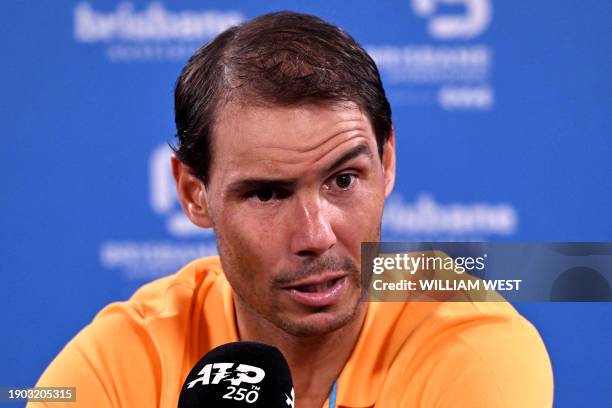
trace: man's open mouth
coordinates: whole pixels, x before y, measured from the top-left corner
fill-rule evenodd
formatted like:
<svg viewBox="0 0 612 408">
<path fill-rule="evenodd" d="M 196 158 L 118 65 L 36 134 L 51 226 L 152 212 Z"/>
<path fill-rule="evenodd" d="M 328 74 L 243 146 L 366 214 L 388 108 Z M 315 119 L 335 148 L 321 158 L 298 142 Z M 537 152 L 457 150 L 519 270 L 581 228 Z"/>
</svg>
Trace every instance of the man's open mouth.
<svg viewBox="0 0 612 408">
<path fill-rule="evenodd" d="M 321 292 L 326 290 L 330 288 L 342 278 L 334 278 L 336 279 L 331 279 L 323 283 L 317 284 L 307 285 L 303 285 L 292 288 L 294 289 L 305 292 Z"/>
<path fill-rule="evenodd" d="M 292 299 L 306 306 L 320 307 L 327 306 L 337 302 L 340 298 L 348 283 L 348 279 L 345 273 L 336 273 L 310 278 L 290 285 L 284 288 Z"/>
</svg>

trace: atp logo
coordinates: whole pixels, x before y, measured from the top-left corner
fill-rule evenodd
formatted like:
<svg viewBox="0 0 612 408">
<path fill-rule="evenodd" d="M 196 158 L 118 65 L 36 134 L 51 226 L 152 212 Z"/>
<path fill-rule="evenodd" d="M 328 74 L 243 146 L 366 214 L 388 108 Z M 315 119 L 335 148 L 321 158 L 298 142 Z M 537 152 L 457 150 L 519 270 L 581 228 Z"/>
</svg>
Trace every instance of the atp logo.
<svg viewBox="0 0 612 408">
<path fill-rule="evenodd" d="M 429 20 L 428 27 L 429 33 L 435 38 L 443 40 L 458 39 L 471 39 L 483 33 L 489 27 L 492 17 L 492 10 L 490 0 L 412 0 L 411 2 L 413 11 L 419 16 Z M 456 5 L 462 6 L 465 10 L 464 14 L 450 15 L 440 15 L 436 14 L 438 5 L 447 5 L 451 6 Z"/>
<path fill-rule="evenodd" d="M 286 403 L 288 407 L 294 408 L 295 400 L 295 393 L 293 387 L 291 390 L 291 395 L 289 395 L 285 394 L 286 399 L 285 402 Z"/>
<path fill-rule="evenodd" d="M 200 377 L 190 382 L 187 387 L 188 389 L 192 388 L 198 383 L 205 385 L 211 384 L 216 385 L 223 381 L 229 382 L 233 386 L 239 387 L 243 383 L 254 385 L 259 383 L 265 378 L 265 371 L 261 368 L 245 364 L 240 364 L 234 369 L 235 363 L 209 363 L 203 367 L 199 373 Z"/>
</svg>

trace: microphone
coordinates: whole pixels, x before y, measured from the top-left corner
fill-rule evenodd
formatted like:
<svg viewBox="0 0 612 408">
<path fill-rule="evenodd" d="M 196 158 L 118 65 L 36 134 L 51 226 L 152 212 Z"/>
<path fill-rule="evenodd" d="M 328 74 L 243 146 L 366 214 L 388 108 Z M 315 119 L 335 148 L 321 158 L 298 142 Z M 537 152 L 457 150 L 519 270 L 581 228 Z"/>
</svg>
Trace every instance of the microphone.
<svg viewBox="0 0 612 408">
<path fill-rule="evenodd" d="M 182 387 L 178 403 L 178 408 L 212 407 L 217 408 L 294 408 L 295 396 L 289 367 L 282 353 L 275 347 L 265 344 L 254 342 L 235 342 L 222 345 L 208 352 L 192 369 L 188 375 Z"/>
</svg>

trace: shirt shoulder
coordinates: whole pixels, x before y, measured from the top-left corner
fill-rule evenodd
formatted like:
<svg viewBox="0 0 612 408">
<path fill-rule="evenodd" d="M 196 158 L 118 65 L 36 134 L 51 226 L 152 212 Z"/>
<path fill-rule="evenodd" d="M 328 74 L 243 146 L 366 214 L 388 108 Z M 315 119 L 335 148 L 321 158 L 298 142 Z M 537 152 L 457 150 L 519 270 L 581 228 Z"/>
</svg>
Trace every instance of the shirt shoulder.
<svg viewBox="0 0 612 408">
<path fill-rule="evenodd" d="M 217 343 L 232 341 L 235 330 L 232 311 L 231 290 L 224 276 L 217 256 L 197 260 L 189 264 L 175 274 L 144 285 L 128 301 L 112 303 L 99 312 L 90 324 L 83 329 L 67 344 L 42 375 L 37 386 L 77 386 L 77 400 L 93 407 L 146 406 L 175 406 L 182 383 L 188 372 L 198 359 Z"/>
<path fill-rule="evenodd" d="M 468 302 L 458 303 L 448 302 L 441 305 L 415 335 L 415 341 L 407 348 L 398 354 L 397 365 L 398 378 L 410 378 L 411 385 L 402 396 L 404 402 L 415 401 L 416 390 L 421 391 L 420 406 L 433 407 L 522 407 L 551 407 L 553 398 L 553 375 L 549 357 L 543 342 L 535 327 L 506 302 Z"/>
<path fill-rule="evenodd" d="M 362 395 L 360 401 L 347 401 L 356 405 L 369 401 L 372 405 L 384 407 L 416 406 L 423 407 L 552 407 L 553 384 L 552 371 L 547 351 L 537 330 L 507 302 L 443 302 L 409 303 L 385 303 L 371 304 L 372 312 L 371 322 L 367 321 L 355 351 L 358 361 L 353 364 L 362 368 L 352 379 L 370 384 L 370 390 Z M 378 355 L 374 361 L 369 361 L 365 350 Z"/>
</svg>

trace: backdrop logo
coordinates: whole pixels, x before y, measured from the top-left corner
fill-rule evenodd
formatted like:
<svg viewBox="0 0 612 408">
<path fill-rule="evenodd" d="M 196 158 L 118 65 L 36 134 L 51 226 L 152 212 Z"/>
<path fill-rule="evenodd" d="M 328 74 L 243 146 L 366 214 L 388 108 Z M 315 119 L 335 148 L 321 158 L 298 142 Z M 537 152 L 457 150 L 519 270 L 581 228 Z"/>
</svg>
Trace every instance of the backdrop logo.
<svg viewBox="0 0 612 408">
<path fill-rule="evenodd" d="M 495 106 L 495 93 L 490 81 L 493 64 L 493 48 L 477 39 L 492 25 L 492 11 L 491 0 L 411 0 L 411 9 L 415 16 L 426 20 L 427 33 L 433 39 L 425 43 L 400 45 L 394 44 L 370 45 L 366 48 L 379 67 L 386 83 L 395 88 L 391 91 L 395 96 L 394 104 L 436 105 L 445 110 L 489 110 Z"/>
<path fill-rule="evenodd" d="M 428 194 L 422 194 L 412 203 L 405 202 L 399 195 L 393 195 L 386 204 L 383 220 L 383 226 L 386 234 L 396 237 L 426 241 L 455 241 L 459 240 L 470 241 L 481 240 L 493 236 L 509 236 L 516 232 L 518 225 L 518 216 L 514 207 L 507 203 L 492 204 L 483 202 L 469 203 L 454 203 L 444 204 L 437 202 Z"/>
<path fill-rule="evenodd" d="M 435 38 L 444 40 L 453 39 L 468 39 L 473 38 L 483 33 L 487 28 L 491 21 L 491 11 L 490 0 L 412 0 L 412 7 L 414 12 L 419 16 L 428 19 L 428 32 Z M 458 5 L 463 6 L 464 14 L 439 14 L 438 5 Z"/>
<path fill-rule="evenodd" d="M 100 246 L 99 255 L 102 266 L 108 269 L 120 271 L 127 280 L 134 281 L 148 280 L 173 273 L 190 262 L 198 258 L 217 254 L 216 244 L 212 230 L 199 228 L 192 224 L 182 211 L 177 195 L 171 171 L 170 160 L 171 150 L 164 144 L 154 149 L 149 159 L 149 195 L 148 200 L 155 217 L 147 221 L 158 226 L 160 218 L 164 221 L 165 232 L 161 240 L 110 239 L 103 241 Z"/>
<path fill-rule="evenodd" d="M 192 10 L 184 10 L 173 11 L 166 8 L 159 2 L 153 2 L 137 11 L 131 2 L 119 3 L 114 10 L 103 11 L 97 10 L 89 3 L 83 2 L 75 6 L 73 14 L 74 36 L 76 41 L 82 43 L 101 43 L 108 44 L 107 57 L 112 61 L 167 59 L 182 59 L 191 55 L 198 46 L 229 28 L 244 21 L 244 16 L 238 11 Z"/>
</svg>

